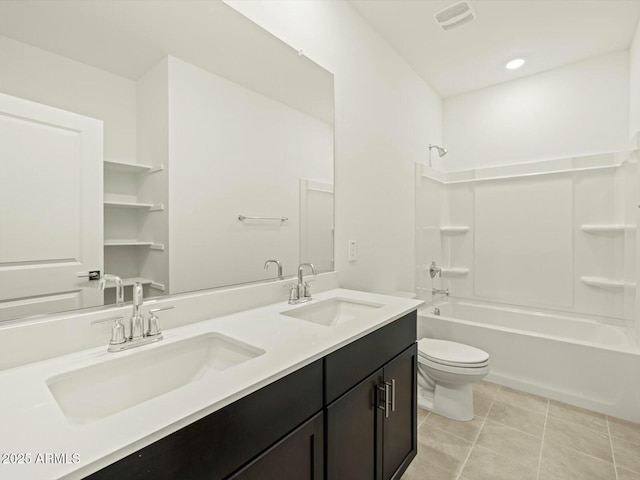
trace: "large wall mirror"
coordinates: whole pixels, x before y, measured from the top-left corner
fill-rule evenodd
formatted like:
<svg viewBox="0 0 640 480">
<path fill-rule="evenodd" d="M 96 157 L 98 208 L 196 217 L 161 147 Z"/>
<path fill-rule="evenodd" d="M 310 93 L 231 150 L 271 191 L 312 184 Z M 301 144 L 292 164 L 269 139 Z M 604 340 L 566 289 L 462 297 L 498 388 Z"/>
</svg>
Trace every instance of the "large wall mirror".
<svg viewBox="0 0 640 480">
<path fill-rule="evenodd" d="M 111 304 L 115 301 L 115 289 L 110 281 L 103 292 L 87 275 L 113 274 L 124 279 L 126 299 L 135 281 L 143 283 L 146 298 L 278 278 L 277 265 L 264 263 L 272 258 L 282 263 L 284 277 L 294 275 L 299 262 L 313 262 L 318 272 L 333 270 L 333 75 L 220 1 L 61 1 L 0 1 L 0 321 Z"/>
</svg>

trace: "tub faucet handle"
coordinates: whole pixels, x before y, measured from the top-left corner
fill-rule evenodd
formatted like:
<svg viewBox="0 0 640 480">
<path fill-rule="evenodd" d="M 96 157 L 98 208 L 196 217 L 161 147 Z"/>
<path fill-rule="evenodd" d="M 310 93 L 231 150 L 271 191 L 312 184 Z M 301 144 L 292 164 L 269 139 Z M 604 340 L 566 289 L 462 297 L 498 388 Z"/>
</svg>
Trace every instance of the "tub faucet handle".
<svg viewBox="0 0 640 480">
<path fill-rule="evenodd" d="M 435 261 L 432 261 L 429 268 L 430 277 L 433 279 L 437 274 L 439 278 L 440 276 L 441 278 L 441 272 L 442 274 L 441 268 L 436 265 Z"/>
</svg>

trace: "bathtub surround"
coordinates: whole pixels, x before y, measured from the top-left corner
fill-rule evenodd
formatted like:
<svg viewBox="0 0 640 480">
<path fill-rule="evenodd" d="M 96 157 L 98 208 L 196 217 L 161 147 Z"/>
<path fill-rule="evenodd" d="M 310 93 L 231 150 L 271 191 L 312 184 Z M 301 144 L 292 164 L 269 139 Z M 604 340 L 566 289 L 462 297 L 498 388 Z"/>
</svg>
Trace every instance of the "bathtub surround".
<svg viewBox="0 0 640 480">
<path fill-rule="evenodd" d="M 635 152 L 622 152 L 615 154 L 599 155 L 443 174 L 422 165 L 417 165 L 417 283 L 421 298 L 429 298 L 432 282 L 425 267 L 434 259 L 443 269 L 443 279 L 434 285 L 438 288 L 449 288 L 452 296 L 609 317 L 611 322 L 626 323 L 632 329 L 634 316 L 635 274 L 629 266 L 635 263 L 635 223 L 637 186 L 631 179 L 637 167 Z"/>
<path fill-rule="evenodd" d="M 629 51 L 629 84 L 630 88 L 629 95 L 629 102 L 630 106 L 629 111 L 629 130 L 628 135 L 630 140 L 635 141 L 637 135 L 640 131 L 640 93 L 637 87 L 640 83 L 640 22 L 636 29 Z"/>
<path fill-rule="evenodd" d="M 636 151 L 447 173 L 438 172 L 423 165 L 417 165 L 416 281 L 420 298 L 430 300 L 432 287 L 449 289 L 452 296 L 462 303 L 488 305 L 465 317 L 458 314 L 435 316 L 427 308 L 420 322 L 421 334 L 476 346 L 490 353 L 492 359 L 490 380 L 616 416 L 639 421 L 640 386 L 633 379 L 640 378 L 640 355 L 632 339 L 639 339 L 636 315 L 637 159 Z M 494 312 L 486 318 L 490 323 L 499 312 L 507 312 L 505 321 L 493 326 L 483 323 L 483 312 Z M 427 269 L 432 260 L 442 267 L 442 278 L 431 279 Z"/>
</svg>

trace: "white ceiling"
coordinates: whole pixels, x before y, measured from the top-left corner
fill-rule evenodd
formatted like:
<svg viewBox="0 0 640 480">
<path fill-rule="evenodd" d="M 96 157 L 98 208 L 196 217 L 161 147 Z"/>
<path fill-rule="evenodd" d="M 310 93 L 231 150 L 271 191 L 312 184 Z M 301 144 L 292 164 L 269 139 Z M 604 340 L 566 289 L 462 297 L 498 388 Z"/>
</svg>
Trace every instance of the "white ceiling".
<svg viewBox="0 0 640 480">
<path fill-rule="evenodd" d="M 445 32 L 435 23 L 434 14 L 458 0 L 350 0 L 351 4 L 373 27 L 442 97 L 446 97 L 504 82 L 629 47 L 640 17 L 640 0 L 470 0 L 477 17 L 473 22 Z M 517 57 L 527 58 L 527 62 L 520 70 L 510 71 L 503 67 L 507 61 Z"/>
</svg>

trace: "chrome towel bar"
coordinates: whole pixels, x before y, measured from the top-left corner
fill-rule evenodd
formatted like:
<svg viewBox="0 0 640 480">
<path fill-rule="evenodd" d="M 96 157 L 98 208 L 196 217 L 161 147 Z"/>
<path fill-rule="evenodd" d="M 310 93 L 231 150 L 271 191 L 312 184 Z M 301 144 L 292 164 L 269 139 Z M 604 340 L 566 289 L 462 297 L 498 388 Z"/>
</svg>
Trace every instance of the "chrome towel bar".
<svg viewBox="0 0 640 480">
<path fill-rule="evenodd" d="M 239 221 L 250 220 L 277 220 L 281 222 L 284 222 L 288 220 L 288 217 L 269 217 L 251 216 L 239 215 L 238 218 Z"/>
</svg>

